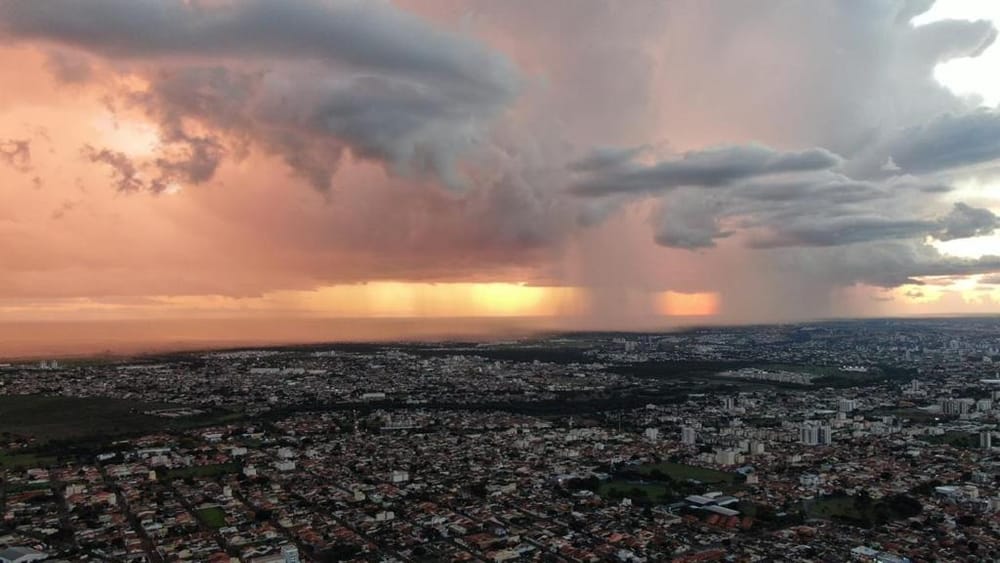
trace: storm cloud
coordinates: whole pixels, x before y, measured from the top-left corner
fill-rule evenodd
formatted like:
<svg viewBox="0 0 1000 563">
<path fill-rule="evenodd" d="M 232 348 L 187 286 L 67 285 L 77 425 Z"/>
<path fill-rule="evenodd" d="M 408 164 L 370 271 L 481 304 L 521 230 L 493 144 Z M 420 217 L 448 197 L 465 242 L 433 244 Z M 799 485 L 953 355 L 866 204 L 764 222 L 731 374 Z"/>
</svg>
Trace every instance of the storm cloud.
<svg viewBox="0 0 1000 563">
<path fill-rule="evenodd" d="M 913 173 L 927 173 L 992 162 L 1000 158 L 1000 112 L 983 108 L 963 114 L 945 114 L 916 127 L 906 130 L 891 148 L 891 158 L 902 171 Z"/>
<path fill-rule="evenodd" d="M 185 129 L 185 120 L 196 119 L 241 140 L 250 139 L 262 148 L 283 156 L 286 163 L 318 189 L 327 189 L 345 148 L 357 156 L 384 162 L 396 173 L 417 176 L 433 174 L 455 188 L 464 184 L 454 167 L 456 158 L 475 142 L 485 124 L 500 113 L 517 95 L 519 79 L 515 67 L 504 57 L 466 36 L 441 30 L 384 2 L 273 2 L 261 0 L 234 3 L 114 0 L 37 2 L 6 0 L 0 3 L 0 35 L 23 40 L 41 40 L 67 48 L 79 48 L 106 59 L 130 64 L 150 77 L 152 87 L 131 97 L 162 120 L 168 143 L 176 143 L 175 151 L 187 153 L 180 161 L 168 156 L 161 159 L 161 168 L 185 181 L 198 184 L 211 178 L 223 151 L 213 138 L 194 139 Z"/>
<path fill-rule="evenodd" d="M 720 147 L 686 153 L 677 158 L 646 166 L 625 161 L 623 157 L 631 153 L 626 152 L 610 160 L 605 153 L 595 153 L 569 166 L 574 169 L 592 173 L 573 186 L 573 191 L 578 195 L 597 196 L 630 193 L 650 193 L 664 191 L 683 186 L 717 187 L 760 176 L 831 169 L 842 161 L 837 155 L 820 148 L 791 152 L 779 152 L 764 146 L 749 145 Z"/>
<path fill-rule="evenodd" d="M 0 294 L 77 296 L 44 269 L 78 272 L 87 293 L 107 295 L 169 293 L 240 295 L 372 281 L 496 281 L 579 287 L 594 294 L 595 311 L 622 317 L 647 312 L 648 300 L 632 308 L 622 296 L 666 290 L 718 293 L 724 317 L 748 321 L 839 314 L 837 293 L 856 285 L 888 288 L 925 282 L 927 277 L 985 275 L 1000 271 L 997 257 L 965 258 L 946 253 L 947 243 L 996 235 L 998 202 L 990 190 L 1000 159 L 998 111 L 951 92 L 934 79 L 935 66 L 951 59 L 976 56 L 992 45 L 997 33 L 987 21 L 913 22 L 934 3 L 926 0 L 742 2 L 711 0 L 629 3 L 606 0 L 304 0 L 295 2 L 191 0 L 0 0 L 0 79 L 24 87 L 0 91 L 0 137 L 0 170 L 6 182 L 27 188 L 0 192 L 0 209 L 8 217 L 0 243 Z M 65 201 L 79 202 L 58 223 L 32 227 L 31 209 L 57 209 Z M 45 181 L 46 190 L 31 190 L 27 168 Z M 33 128 L 37 119 L 53 134 L 48 141 Z"/>
</svg>

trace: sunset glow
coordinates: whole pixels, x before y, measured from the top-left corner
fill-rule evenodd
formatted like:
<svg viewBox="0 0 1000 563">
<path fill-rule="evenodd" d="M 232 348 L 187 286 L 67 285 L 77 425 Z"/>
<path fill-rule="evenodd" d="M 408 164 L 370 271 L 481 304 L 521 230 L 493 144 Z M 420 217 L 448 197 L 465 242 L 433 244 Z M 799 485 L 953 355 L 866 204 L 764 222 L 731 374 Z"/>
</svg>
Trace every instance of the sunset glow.
<svg viewBox="0 0 1000 563">
<path fill-rule="evenodd" d="M 570 327 L 630 329 L 696 317 L 699 322 L 741 323 L 852 316 L 999 313 L 1000 127 L 995 29 L 1000 12 L 984 3 L 942 0 L 926 11 L 886 4 L 766 7 L 739 25 L 724 3 L 636 4 L 610 11 L 547 8 L 531 15 L 505 3 L 297 1 L 268 7 L 283 16 L 258 22 L 254 3 L 164 1 L 153 4 L 114 0 L 93 4 L 55 0 L 58 10 L 19 0 L 0 0 L 0 322 L 146 319 L 375 318 L 546 318 Z M 287 21 L 315 21 L 315 37 L 282 26 Z M 265 43 L 246 39 L 264 27 L 275 35 Z M 738 36 L 740 50 L 710 39 Z M 604 38 L 597 44 L 576 45 L 580 36 Z"/>
</svg>

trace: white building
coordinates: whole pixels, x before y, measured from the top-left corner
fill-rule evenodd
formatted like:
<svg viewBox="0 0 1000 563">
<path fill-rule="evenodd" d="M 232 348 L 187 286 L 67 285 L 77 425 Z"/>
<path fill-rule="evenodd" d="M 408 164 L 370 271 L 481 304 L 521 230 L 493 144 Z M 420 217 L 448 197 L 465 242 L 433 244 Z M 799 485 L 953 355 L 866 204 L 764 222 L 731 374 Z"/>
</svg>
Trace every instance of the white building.
<svg viewBox="0 0 1000 563">
<path fill-rule="evenodd" d="M 800 443 L 807 445 L 819 445 L 819 436 L 818 427 L 810 423 L 806 423 L 800 430 Z"/>
<path fill-rule="evenodd" d="M 852 412 L 858 408 L 858 401 L 853 399 L 840 399 L 838 402 L 838 411 L 844 413 L 848 413 Z"/>
<path fill-rule="evenodd" d="M 692 445 L 696 443 L 697 439 L 697 433 L 693 427 L 686 426 L 681 428 L 681 442 L 686 445 Z"/>
<path fill-rule="evenodd" d="M 818 428 L 818 433 L 819 445 L 831 445 L 833 442 L 833 429 L 829 426 L 825 425 Z"/>
</svg>

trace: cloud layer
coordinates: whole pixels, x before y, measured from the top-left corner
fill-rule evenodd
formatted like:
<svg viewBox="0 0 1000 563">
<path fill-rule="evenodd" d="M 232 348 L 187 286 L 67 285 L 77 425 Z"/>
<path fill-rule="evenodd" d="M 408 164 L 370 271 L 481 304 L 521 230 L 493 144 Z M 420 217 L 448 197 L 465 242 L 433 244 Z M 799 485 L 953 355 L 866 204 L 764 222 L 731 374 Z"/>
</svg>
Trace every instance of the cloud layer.
<svg viewBox="0 0 1000 563">
<path fill-rule="evenodd" d="M 990 186 L 1000 161 L 1000 113 L 954 95 L 933 79 L 934 66 L 955 57 L 974 57 L 992 44 L 997 33 L 988 22 L 946 21 L 917 26 L 912 23 L 932 2 L 909 0 L 846 3 L 833 0 L 751 3 L 708 0 L 623 4 L 606 0 L 484 1 L 245 0 L 0 0 L 0 81 L 20 87 L 0 93 L 0 172 L 7 188 L 0 195 L 0 299 L 171 294 L 255 295 L 271 291 L 385 279 L 424 281 L 511 281 L 590 288 L 597 315 L 640 315 L 649 304 L 622 305 L 632 293 L 668 290 L 721 293 L 723 314 L 738 321 L 824 315 L 842 311 L 837 295 L 858 284 L 888 289 L 926 278 L 1000 272 L 996 256 L 956 257 L 939 246 L 996 235 L 1000 199 L 978 186 Z"/>
</svg>

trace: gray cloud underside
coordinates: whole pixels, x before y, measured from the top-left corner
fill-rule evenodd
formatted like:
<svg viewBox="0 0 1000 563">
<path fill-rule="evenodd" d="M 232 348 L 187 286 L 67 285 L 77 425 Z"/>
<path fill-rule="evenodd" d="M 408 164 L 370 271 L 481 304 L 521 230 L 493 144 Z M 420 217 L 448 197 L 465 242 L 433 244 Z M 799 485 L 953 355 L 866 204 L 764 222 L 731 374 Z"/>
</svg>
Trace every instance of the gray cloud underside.
<svg viewBox="0 0 1000 563">
<path fill-rule="evenodd" d="M 1000 219 L 988 209 L 978 208 L 959 202 L 946 214 L 929 218 L 907 216 L 906 209 L 895 208 L 897 198 L 912 198 L 922 187 L 904 184 L 890 189 L 875 184 L 851 182 L 813 183 L 769 186 L 744 185 L 710 196 L 692 197 L 690 193 L 668 196 L 663 200 L 655 239 L 662 245 L 690 249 L 713 247 L 717 239 L 729 237 L 734 231 L 722 229 L 722 224 L 749 232 L 748 245 L 757 248 L 800 247 L 819 247 L 857 244 L 890 239 L 923 239 L 929 236 L 939 240 L 951 240 L 992 234 L 1000 225 Z"/>
<path fill-rule="evenodd" d="M 799 253 L 786 257 L 789 261 L 798 263 L 800 267 L 807 267 L 816 279 L 828 283 L 848 285 L 860 282 L 876 286 L 890 288 L 905 284 L 924 285 L 922 277 L 965 276 L 1000 272 L 1000 256 L 988 255 L 975 259 L 943 255 L 933 248 L 916 241 L 877 241 L 867 245 L 856 245 L 814 250 L 809 254 Z"/>
<path fill-rule="evenodd" d="M 484 127 L 512 101 L 518 92 L 520 79 L 511 61 L 467 37 L 439 30 L 423 20 L 382 2 L 304 0 L 299 2 L 244 1 L 233 3 L 113 0 L 35 2 L 22 0 L 0 0 L 0 37 L 37 40 L 83 49 L 103 58 L 153 68 L 151 90 L 135 101 L 160 120 L 173 154 L 162 157 L 158 163 L 164 175 L 195 183 L 209 180 L 225 153 L 221 139 L 213 136 L 194 137 L 184 130 L 183 118 L 195 118 L 232 138 L 251 141 L 282 156 L 292 169 L 318 189 L 326 189 L 346 148 L 361 157 L 386 162 L 396 174 L 435 175 L 452 187 L 464 184 L 454 167 L 455 159 L 477 141 Z M 68 75 L 66 57 L 52 59 L 56 74 Z"/>
<path fill-rule="evenodd" d="M 45 0 L 4 0 L 0 5 L 0 29 L 10 36 L 54 41 L 95 51 L 111 58 L 210 56 L 246 59 L 264 57 L 283 59 L 302 58 L 331 63 L 344 63 L 362 71 L 377 71 L 443 81 L 483 97 L 511 95 L 515 76 L 513 67 L 502 57 L 464 37 L 438 30 L 421 19 L 381 2 L 348 1 L 328 2 L 317 1 L 275 2 L 268 0 L 243 0 L 233 3 L 185 2 L 177 0 L 146 1 L 124 0 Z"/>
<path fill-rule="evenodd" d="M 964 114 L 944 114 L 922 125 L 906 130 L 891 148 L 891 158 L 902 171 L 912 173 L 926 173 L 978 165 L 1000 159 L 1000 115 L 997 111 L 983 108 Z"/>
<path fill-rule="evenodd" d="M 684 186 L 717 187 L 760 176 L 831 169 L 840 164 L 841 158 L 825 149 L 818 148 L 792 152 L 779 152 L 764 146 L 746 145 L 742 146 L 728 146 L 689 152 L 674 160 L 669 160 L 646 166 L 633 163 L 626 158 L 634 156 L 635 152 L 624 151 L 612 159 L 599 152 L 570 165 L 571 169 L 588 172 L 589 176 L 572 186 L 572 191 L 578 195 L 593 196 L 660 192 Z"/>
<path fill-rule="evenodd" d="M 996 215 L 989 210 L 956 203 L 947 215 L 934 218 L 913 215 L 895 202 L 948 193 L 948 186 L 920 181 L 905 175 L 882 181 L 856 180 L 830 170 L 840 163 L 840 158 L 822 149 L 793 152 L 780 152 L 754 145 L 725 147 L 687 153 L 680 158 L 649 165 L 635 164 L 636 149 L 600 151 L 570 166 L 586 177 L 571 188 L 578 195 L 590 197 L 614 195 L 618 198 L 666 191 L 656 223 L 655 241 L 664 246 L 692 249 L 715 247 L 716 240 L 733 235 L 734 230 L 723 228 L 724 223 L 753 232 L 749 245 L 760 248 L 795 246 L 833 246 L 891 239 L 920 238 L 931 236 L 941 241 L 992 234 L 1000 224 Z"/>
</svg>

